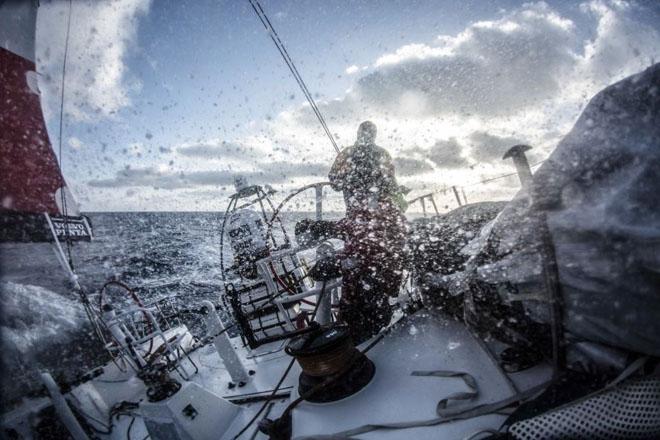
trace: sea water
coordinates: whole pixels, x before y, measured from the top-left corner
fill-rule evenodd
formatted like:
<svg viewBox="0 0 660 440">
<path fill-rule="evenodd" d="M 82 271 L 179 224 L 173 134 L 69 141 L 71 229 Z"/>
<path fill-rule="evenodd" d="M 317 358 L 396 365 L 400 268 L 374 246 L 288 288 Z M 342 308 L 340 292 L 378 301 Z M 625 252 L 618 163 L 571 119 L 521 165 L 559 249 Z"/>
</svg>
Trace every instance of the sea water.
<svg viewBox="0 0 660 440">
<path fill-rule="evenodd" d="M 99 289 L 110 279 L 119 280 L 134 289 L 144 303 L 170 296 L 180 308 L 198 309 L 202 300 L 209 300 L 217 304 L 223 294 L 220 264 L 220 240 L 223 214 L 211 212 L 129 212 L 125 213 L 88 213 L 94 230 L 94 240 L 88 243 L 75 243 L 65 252 L 70 255 L 81 285 L 90 298 L 93 307 L 98 307 Z M 64 382 L 71 381 L 86 371 L 108 361 L 108 356 L 89 326 L 78 295 L 71 289 L 50 244 L 2 244 L 2 278 L 0 282 L 0 328 L 3 345 L 3 401 L 14 400 L 41 388 L 36 372 L 45 368 Z M 188 314 L 182 319 L 199 337 L 205 331 L 200 315 Z M 114 288 L 107 291 L 105 299 L 121 306 L 131 302 L 122 290 Z M 293 228 L 297 220 L 314 214 L 290 213 L 283 216 L 284 227 L 293 238 Z M 229 243 L 225 242 L 224 250 L 225 266 L 231 265 L 231 251 Z"/>
</svg>

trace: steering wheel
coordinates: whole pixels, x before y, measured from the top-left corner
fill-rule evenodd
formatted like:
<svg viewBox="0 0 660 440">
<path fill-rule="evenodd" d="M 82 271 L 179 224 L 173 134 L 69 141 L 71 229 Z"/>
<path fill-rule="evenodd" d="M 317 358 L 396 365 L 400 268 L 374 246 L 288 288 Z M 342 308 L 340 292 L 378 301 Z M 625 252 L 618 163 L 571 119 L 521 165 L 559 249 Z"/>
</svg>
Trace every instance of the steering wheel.
<svg viewBox="0 0 660 440">
<path fill-rule="evenodd" d="M 323 181 L 306 185 L 298 189 L 291 193 L 280 202 L 276 209 L 275 209 L 271 218 L 267 223 L 266 239 L 272 240 L 272 227 L 279 214 L 286 205 L 295 197 L 301 193 L 310 189 L 321 189 L 325 186 L 331 186 L 331 183 L 327 181 Z M 271 270 L 277 282 L 284 287 L 283 283 L 281 283 L 271 263 Z M 297 321 L 296 324 L 299 328 L 302 324 L 301 320 L 305 318 L 302 314 Z M 300 301 L 314 307 L 315 303 L 305 300 Z M 295 291 L 290 293 L 295 294 Z"/>
<path fill-rule="evenodd" d="M 268 240 L 272 240 L 272 228 L 275 221 L 278 217 L 282 209 L 295 197 L 301 193 L 312 188 L 316 189 L 331 185 L 331 182 L 324 181 L 306 185 L 296 190 L 283 199 L 274 211 L 272 217 L 267 223 L 266 237 Z"/>
<path fill-rule="evenodd" d="M 120 281 L 116 280 L 110 280 L 105 283 L 100 289 L 99 294 L 99 313 L 103 314 L 103 302 L 105 291 L 108 286 L 117 286 L 121 288 L 127 292 L 130 296 L 135 304 L 140 307 L 144 307 L 143 303 L 135 291 L 126 284 Z"/>
<path fill-rule="evenodd" d="M 144 308 L 144 304 L 134 290 L 126 284 L 117 280 L 110 280 L 102 286 L 99 292 L 99 310 L 100 316 L 103 316 L 104 300 L 106 289 L 110 286 L 116 286 L 124 290 L 138 307 Z M 143 309 L 142 313 L 144 318 L 144 335 L 150 334 L 153 330 L 151 322 L 146 312 Z M 149 347 L 147 351 L 147 356 L 150 355 L 153 348 L 153 337 L 150 341 Z"/>
</svg>

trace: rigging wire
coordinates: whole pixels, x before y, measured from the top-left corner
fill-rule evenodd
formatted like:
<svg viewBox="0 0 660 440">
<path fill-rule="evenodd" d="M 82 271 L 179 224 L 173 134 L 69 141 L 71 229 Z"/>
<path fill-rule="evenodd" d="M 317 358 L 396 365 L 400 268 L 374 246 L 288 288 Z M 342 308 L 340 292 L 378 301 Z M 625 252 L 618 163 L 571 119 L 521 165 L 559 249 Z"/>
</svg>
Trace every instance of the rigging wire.
<svg viewBox="0 0 660 440">
<path fill-rule="evenodd" d="M 59 169 L 62 180 L 62 186 L 60 189 L 60 197 L 62 213 L 64 221 L 65 240 L 66 244 L 68 264 L 71 273 L 74 278 L 75 287 L 79 294 L 86 314 L 91 323 L 98 338 L 105 346 L 106 342 L 99 324 L 95 318 L 88 298 L 82 287 L 77 279 L 73 262 L 72 251 L 72 244 L 68 225 L 68 213 L 67 198 L 65 193 L 66 185 L 63 175 L 63 149 L 62 145 L 64 125 L 64 110 L 67 60 L 69 49 L 72 11 L 72 0 L 69 0 L 69 6 L 68 10 L 65 42 L 63 58 L 61 87 L 60 96 L 60 103 L 59 126 L 58 135 Z M 58 240 L 57 235 L 53 239 Z"/>
<path fill-rule="evenodd" d="M 68 215 L 67 202 L 65 194 L 65 189 L 66 185 L 63 176 L 63 167 L 62 144 L 63 132 L 64 110 L 65 85 L 66 69 L 69 45 L 72 10 L 72 0 L 69 0 L 69 5 L 64 53 L 63 58 L 60 103 L 59 128 L 58 135 L 59 163 L 60 174 L 62 177 L 62 186 L 60 190 L 61 205 L 64 218 L 64 227 L 68 261 L 72 271 L 73 269 L 73 264 L 71 248 L 71 241 L 68 228 Z"/>
<path fill-rule="evenodd" d="M 265 28 L 268 32 L 270 37 L 302 91 L 327 136 L 336 152 L 339 153 L 340 150 L 328 127 L 326 122 L 317 105 L 289 54 L 287 50 L 264 10 L 258 0 L 248 0 L 252 8 Z"/>
</svg>

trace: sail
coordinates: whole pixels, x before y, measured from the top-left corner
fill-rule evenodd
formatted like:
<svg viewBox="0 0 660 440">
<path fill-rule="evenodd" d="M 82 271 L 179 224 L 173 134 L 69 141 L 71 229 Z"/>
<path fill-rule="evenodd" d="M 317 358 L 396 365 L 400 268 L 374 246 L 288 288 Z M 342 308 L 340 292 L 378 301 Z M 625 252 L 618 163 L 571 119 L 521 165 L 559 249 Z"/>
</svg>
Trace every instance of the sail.
<svg viewBox="0 0 660 440">
<path fill-rule="evenodd" d="M 0 115 L 0 222 L 1 226 L 0 241 L 52 241 L 52 232 L 77 238 L 84 237 L 80 230 L 85 229 L 85 223 L 79 215 L 77 207 L 66 185 L 50 142 L 41 108 L 35 61 L 35 37 L 37 10 L 37 2 L 10 0 L 0 4 L 0 86 L 3 103 Z M 71 218 L 61 219 L 64 210 Z M 66 205 L 66 210 L 62 209 L 63 201 Z M 88 239 L 90 234 L 83 234 Z"/>
</svg>

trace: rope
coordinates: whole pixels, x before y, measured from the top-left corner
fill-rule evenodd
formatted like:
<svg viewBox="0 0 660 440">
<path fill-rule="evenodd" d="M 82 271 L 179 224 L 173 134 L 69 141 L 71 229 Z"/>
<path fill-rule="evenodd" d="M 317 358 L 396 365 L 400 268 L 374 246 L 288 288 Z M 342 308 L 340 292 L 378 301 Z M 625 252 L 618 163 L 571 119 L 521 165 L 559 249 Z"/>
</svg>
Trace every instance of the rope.
<svg viewBox="0 0 660 440">
<path fill-rule="evenodd" d="M 332 375 L 327 377 L 324 381 L 317 384 L 303 393 L 296 399 L 287 406 L 278 420 L 283 420 L 289 417 L 291 412 L 304 400 L 326 387 L 331 385 L 341 378 L 344 374 L 350 370 L 355 362 L 359 359 L 359 356 L 352 356 L 349 361 L 339 370 L 334 372 Z M 355 349 L 355 353 L 364 355 L 374 347 L 377 343 L 381 341 L 384 337 L 393 327 L 395 323 L 392 323 L 375 336 L 371 343 L 361 350 Z M 322 296 L 318 299 L 320 304 Z M 323 287 L 325 288 L 325 283 Z"/>
<path fill-rule="evenodd" d="M 273 398 L 281 386 L 285 379 L 288 375 L 292 367 L 295 362 L 295 358 L 292 358 L 277 384 L 262 406 L 259 410 L 251 419 L 241 430 L 240 432 L 233 437 L 233 440 L 238 439 L 257 419 L 266 408 Z"/>
<path fill-rule="evenodd" d="M 285 379 L 288 375 L 292 367 L 296 360 L 293 356 L 292 358 L 283 374 L 275 387 L 262 406 L 259 410 L 251 419 L 241 430 L 240 432 L 233 437 L 233 440 L 238 439 L 257 419 L 266 408 L 268 404 L 272 401 L 275 395 L 280 388 Z M 315 318 L 316 314 L 325 294 L 326 283 L 324 280 L 322 287 L 318 300 L 312 315 L 312 320 Z"/>
<path fill-rule="evenodd" d="M 126 436 L 127 440 L 132 440 L 131 433 L 132 428 L 136 418 L 134 415 L 129 424 L 126 432 Z"/>
<path fill-rule="evenodd" d="M 472 400 L 479 396 L 478 386 L 476 381 L 473 376 L 465 372 L 455 371 L 436 370 L 434 371 L 414 371 L 410 374 L 413 376 L 449 378 L 461 378 L 470 391 L 465 392 L 456 392 L 440 400 L 437 405 L 436 411 L 439 416 L 443 416 L 447 411 L 449 401 L 464 400 Z"/>
<path fill-rule="evenodd" d="M 340 150 L 323 117 L 306 85 L 284 45 L 269 19 L 258 0 L 248 0 L 251 6 L 257 15 L 263 25 L 268 32 L 270 37 L 302 91 L 318 120 L 324 130 L 336 152 L 339 153 Z"/>
<path fill-rule="evenodd" d="M 462 409 L 452 412 L 447 411 L 442 415 L 431 419 L 389 423 L 369 424 L 332 434 L 336 438 L 347 438 L 377 430 L 396 430 L 435 426 L 455 421 L 468 419 L 492 413 L 515 404 L 523 402 L 543 391 L 549 383 L 545 382 L 520 393 L 493 403 L 479 405 Z M 300 439 L 310 439 L 315 438 L 315 436 L 307 436 Z"/>
<path fill-rule="evenodd" d="M 360 354 L 350 341 L 345 341 L 343 344 L 327 352 L 313 355 L 300 356 L 296 358 L 304 373 L 310 376 L 317 377 L 324 377 L 331 376 L 341 371 L 345 366 L 353 363 L 355 357 Z"/>
</svg>

